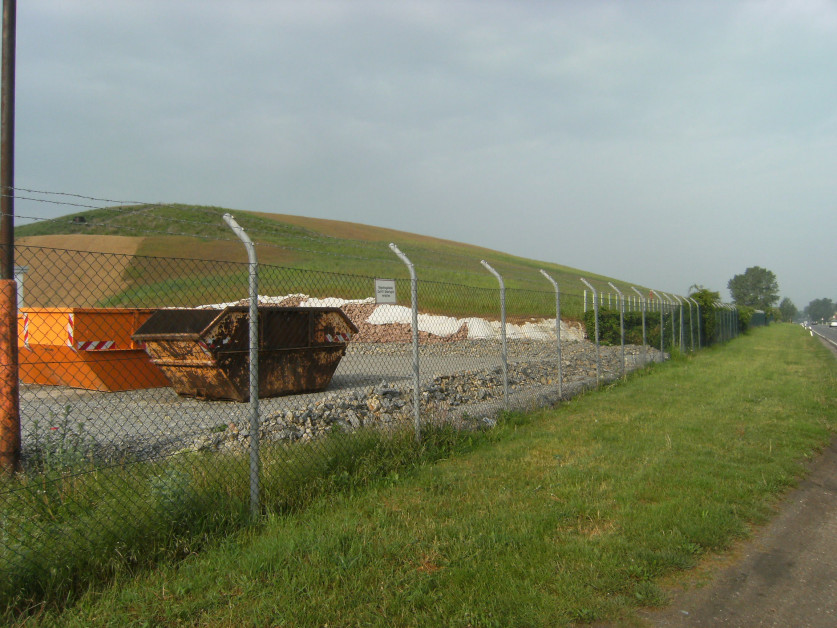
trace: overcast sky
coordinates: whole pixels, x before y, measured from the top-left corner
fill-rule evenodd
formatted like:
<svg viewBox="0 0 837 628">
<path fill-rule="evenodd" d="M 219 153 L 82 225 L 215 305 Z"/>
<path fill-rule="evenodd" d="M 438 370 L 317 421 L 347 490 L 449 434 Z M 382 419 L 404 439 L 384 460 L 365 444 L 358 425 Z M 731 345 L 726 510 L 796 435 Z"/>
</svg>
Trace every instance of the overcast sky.
<svg viewBox="0 0 837 628">
<path fill-rule="evenodd" d="M 837 298 L 837 207 L 837 4 L 832 1 L 553 2 L 405 1 L 26 0 L 17 4 L 16 186 L 124 200 L 176 202 L 346 220 L 448 238 L 576 267 L 681 294 L 700 283 L 728 297 L 727 280 L 754 265 L 775 271 L 781 290 L 801 309 L 814 298 Z M 49 217 L 71 212 L 72 208 L 17 201 L 17 214 Z"/>
</svg>

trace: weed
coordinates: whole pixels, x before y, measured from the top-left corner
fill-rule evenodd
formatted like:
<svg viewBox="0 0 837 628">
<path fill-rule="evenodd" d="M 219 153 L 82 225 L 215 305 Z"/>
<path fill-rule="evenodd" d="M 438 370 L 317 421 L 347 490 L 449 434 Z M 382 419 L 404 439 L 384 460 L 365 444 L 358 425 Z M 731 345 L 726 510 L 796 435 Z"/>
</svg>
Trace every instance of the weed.
<svg viewBox="0 0 837 628">
<path fill-rule="evenodd" d="M 66 405 L 58 416 L 51 411 L 50 415 L 53 420 L 43 427 L 38 420 L 33 421 L 32 437 L 32 445 L 26 455 L 26 472 L 50 476 L 59 473 L 67 473 L 81 470 L 90 466 L 95 448 L 95 439 L 87 432 L 83 420 L 73 423 L 70 417 L 72 409 L 70 405 Z"/>
</svg>

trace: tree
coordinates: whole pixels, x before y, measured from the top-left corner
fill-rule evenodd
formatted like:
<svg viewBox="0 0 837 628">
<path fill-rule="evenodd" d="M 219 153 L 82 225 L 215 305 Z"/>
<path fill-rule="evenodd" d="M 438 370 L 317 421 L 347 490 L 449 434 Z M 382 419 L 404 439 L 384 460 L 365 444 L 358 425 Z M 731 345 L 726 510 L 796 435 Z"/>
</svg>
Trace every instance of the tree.
<svg viewBox="0 0 837 628">
<path fill-rule="evenodd" d="M 728 288 L 736 305 L 750 307 L 761 310 L 767 311 L 770 307 L 775 306 L 779 299 L 779 286 L 776 276 L 773 272 L 757 266 L 746 269 L 744 273 L 733 277 L 728 283 Z"/>
<path fill-rule="evenodd" d="M 781 320 L 788 322 L 793 322 L 799 314 L 797 307 L 794 304 L 789 298 L 786 297 L 782 299 L 779 305 L 779 310 L 781 314 Z"/>
<path fill-rule="evenodd" d="M 835 311 L 835 305 L 830 298 L 824 298 L 811 301 L 805 309 L 805 313 L 810 320 L 815 321 L 819 321 L 831 318 Z"/>
</svg>

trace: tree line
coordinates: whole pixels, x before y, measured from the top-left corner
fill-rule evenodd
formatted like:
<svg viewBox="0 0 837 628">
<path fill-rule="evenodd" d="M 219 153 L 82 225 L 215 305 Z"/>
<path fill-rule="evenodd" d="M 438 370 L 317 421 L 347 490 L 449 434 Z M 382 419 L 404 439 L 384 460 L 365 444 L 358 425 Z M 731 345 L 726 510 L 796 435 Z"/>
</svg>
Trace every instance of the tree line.
<svg viewBox="0 0 837 628">
<path fill-rule="evenodd" d="M 776 320 L 790 322 L 800 320 L 825 321 L 837 316 L 837 303 L 828 298 L 814 299 L 800 312 L 790 298 L 785 297 L 780 300 L 780 293 L 778 279 L 773 271 L 757 266 L 746 268 L 745 273 L 733 275 L 727 285 L 734 303 L 739 309 L 742 326 L 745 330 L 753 314 L 758 311 L 764 312 L 766 320 Z M 703 295 L 706 301 L 720 300 L 719 292 L 710 291 L 699 285 L 693 285 L 690 289 L 690 296 L 697 294 Z"/>
</svg>

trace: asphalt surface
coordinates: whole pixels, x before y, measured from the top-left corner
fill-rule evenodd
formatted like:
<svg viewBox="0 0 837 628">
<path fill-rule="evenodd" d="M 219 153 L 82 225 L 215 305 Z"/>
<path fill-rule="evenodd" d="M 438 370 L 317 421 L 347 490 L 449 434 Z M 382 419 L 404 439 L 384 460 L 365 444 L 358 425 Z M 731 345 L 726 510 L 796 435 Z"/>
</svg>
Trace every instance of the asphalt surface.
<svg viewBox="0 0 837 628">
<path fill-rule="evenodd" d="M 837 346 L 837 327 L 830 327 L 827 325 L 816 325 L 811 328 L 812 333 L 824 339 L 833 346 Z"/>
<path fill-rule="evenodd" d="M 740 544 L 727 558 L 727 564 L 716 571 L 707 585 L 674 592 L 672 602 L 665 610 L 641 612 L 641 618 L 647 626 L 710 626 L 831 628 L 837 625 L 837 439 L 810 465 L 808 477 L 781 503 L 777 516 L 751 539 Z M 837 356 L 837 329 L 819 325 L 814 328 L 815 334 L 835 341 L 821 340 Z"/>
</svg>

